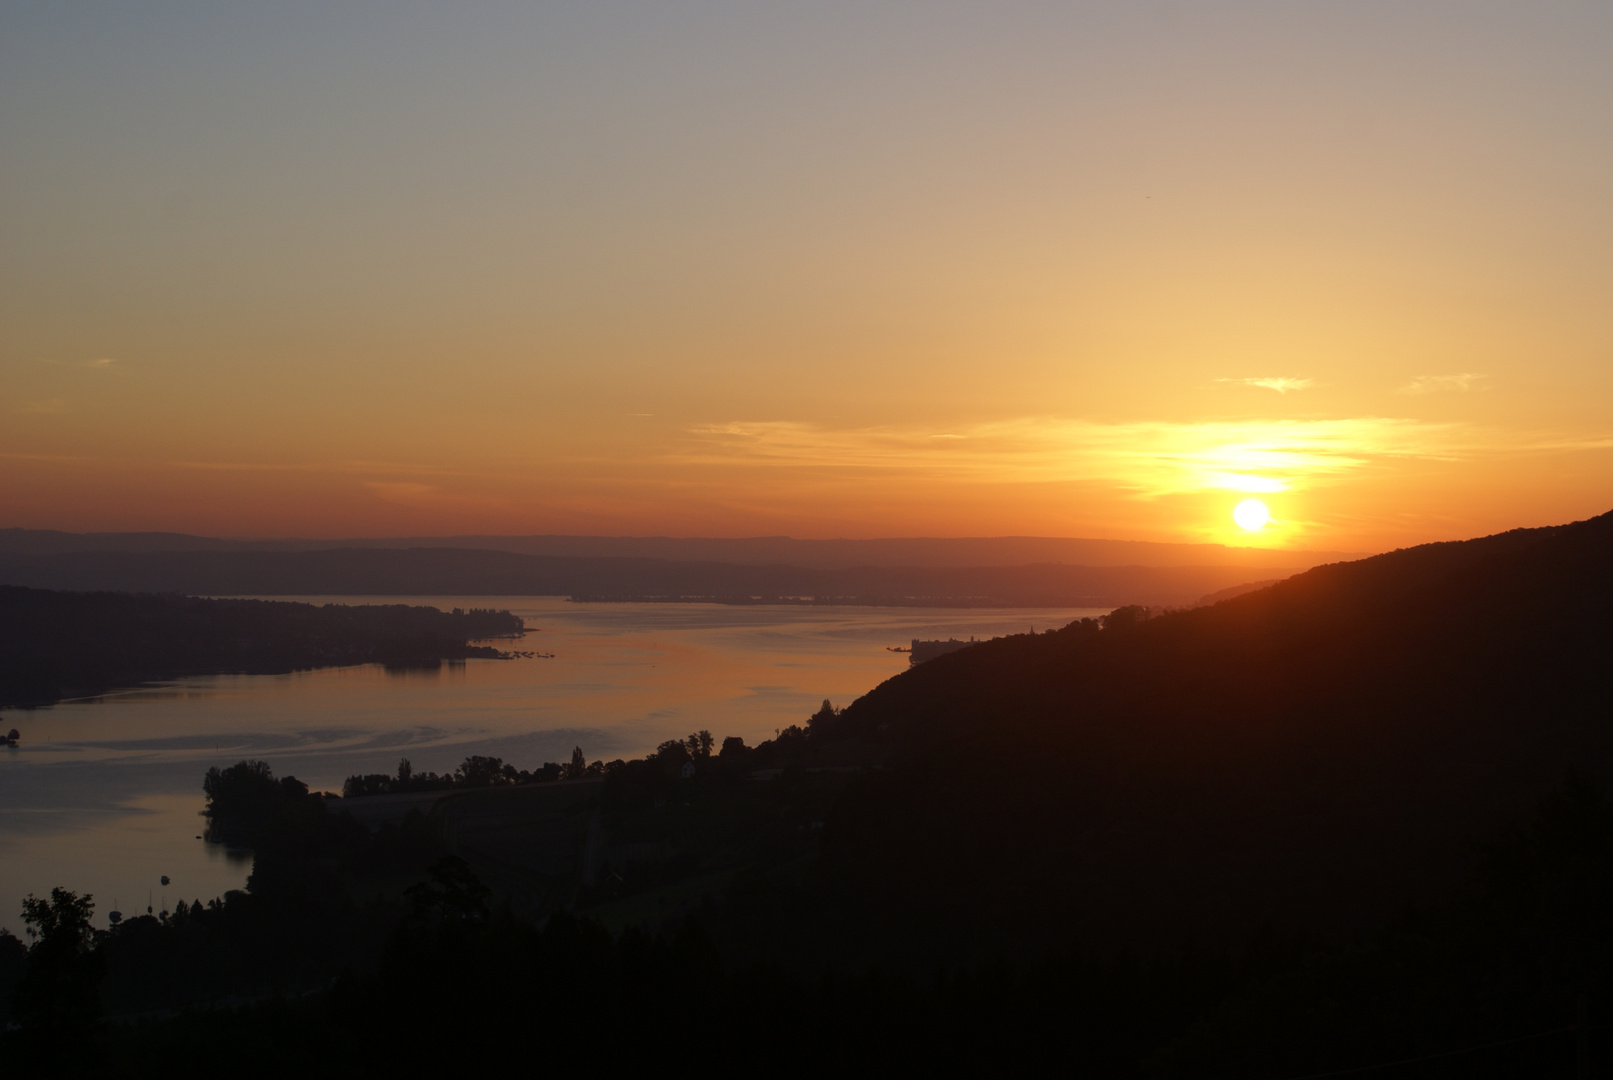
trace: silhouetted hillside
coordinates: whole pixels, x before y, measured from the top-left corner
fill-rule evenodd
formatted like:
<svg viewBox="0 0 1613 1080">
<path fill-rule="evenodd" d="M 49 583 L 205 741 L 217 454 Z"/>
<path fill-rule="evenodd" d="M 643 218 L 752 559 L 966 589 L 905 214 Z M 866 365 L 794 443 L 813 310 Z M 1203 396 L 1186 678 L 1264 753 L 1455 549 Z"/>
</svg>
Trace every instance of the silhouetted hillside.
<svg viewBox="0 0 1613 1080">
<path fill-rule="evenodd" d="M 1281 569 L 1242 566 L 1092 567 L 1047 564 L 1003 567 L 860 567 L 826 570 L 784 565 L 750 565 L 637 558 L 573 558 L 445 548 L 351 549 L 300 552 L 214 551 L 64 551 L 51 554 L 0 554 L 0 582 L 40 588 L 180 593 L 217 596 L 320 595 L 556 595 L 601 600 L 703 600 L 734 603 L 791 601 L 944 606 L 1114 606 L 1122 604 L 1184 605 L 1207 593 L 1251 578 L 1281 575 Z"/>
<path fill-rule="evenodd" d="M 523 621 L 507 612 L 479 611 L 447 613 L 428 607 L 324 605 L 248 600 L 211 600 L 179 596 L 57 592 L 0 586 L 0 707 L 39 705 L 125 686 L 189 675 L 231 672 L 274 673 L 315 667 L 370 662 L 405 665 L 476 656 L 498 656 L 497 649 L 467 645 L 468 640 L 520 633 Z"/>
<path fill-rule="evenodd" d="M 1416 548 L 1314 570 L 1228 602 L 1144 621 L 1084 622 L 1053 633 L 995 640 L 922 665 L 881 685 L 841 714 L 841 735 L 889 739 L 892 768 L 868 778 L 833 814 L 825 834 L 824 939 L 849 955 L 933 959 L 941 942 L 967 941 L 970 954 L 1042 949 L 1069 940 L 1104 948 L 1246 941 L 1264 924 L 1341 934 L 1378 924 L 1408 902 L 1449 891 L 1473 856 L 1471 842 L 1516 819 L 1571 767 L 1613 775 L 1613 515 L 1571 525 Z"/>
</svg>

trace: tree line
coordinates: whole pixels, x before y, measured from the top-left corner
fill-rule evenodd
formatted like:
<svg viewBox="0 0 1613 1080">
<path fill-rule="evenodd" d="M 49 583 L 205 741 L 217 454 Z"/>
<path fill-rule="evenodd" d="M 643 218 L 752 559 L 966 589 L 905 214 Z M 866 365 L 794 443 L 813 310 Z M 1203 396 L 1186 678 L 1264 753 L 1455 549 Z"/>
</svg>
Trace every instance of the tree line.
<svg viewBox="0 0 1613 1080">
<path fill-rule="evenodd" d="M 317 1063 L 321 1074 L 377 1077 L 498 1062 L 521 1061 L 538 1046 L 547 1067 L 661 1067 L 688 1049 L 704 1068 L 828 1068 L 852 1060 L 872 1068 L 1020 1069 L 1058 1067 L 1105 1077 L 1289 1077 L 1394 1064 L 1396 1077 L 1556 1076 L 1613 1066 L 1613 949 L 1603 924 L 1613 905 L 1613 807 L 1594 780 L 1571 775 L 1526 822 L 1485 845 L 1466 888 L 1447 903 L 1411 910 L 1376 934 L 1356 940 L 1309 939 L 1268 931 L 1234 952 L 1190 949 L 1154 959 L 1061 950 L 1036 961 L 952 966 L 927 975 L 887 968 L 787 968 L 725 946 L 722 909 L 693 913 L 659 932 L 612 931 L 562 910 L 539 923 L 511 916 L 461 859 L 437 856 L 395 900 L 386 903 L 261 891 L 256 871 L 249 891 L 96 930 L 93 898 L 59 888 L 22 906 L 29 944 L 0 930 L 0 986 L 8 1012 L 0 1050 L 13 1076 L 170 1075 L 176 1060 L 228 1060 L 239 1076 L 279 1075 Z"/>
<path fill-rule="evenodd" d="M 826 699 L 820 711 L 808 719 L 806 726 L 790 725 L 756 748 L 748 747 L 740 736 L 725 737 L 720 744 L 707 729 L 693 732 L 683 739 L 666 740 L 643 759 L 588 760 L 581 747 L 575 747 L 567 763 L 547 762 L 532 770 L 520 769 L 499 757 L 470 755 L 450 774 L 415 770 L 409 758 L 401 758 L 395 774 L 354 774 L 345 779 L 340 796 L 347 798 L 417 792 L 446 791 L 642 774 L 650 771 L 672 777 L 687 763 L 703 768 L 716 764 L 730 770 L 776 768 L 802 759 L 808 732 L 831 726 L 840 712 Z"/>
</svg>

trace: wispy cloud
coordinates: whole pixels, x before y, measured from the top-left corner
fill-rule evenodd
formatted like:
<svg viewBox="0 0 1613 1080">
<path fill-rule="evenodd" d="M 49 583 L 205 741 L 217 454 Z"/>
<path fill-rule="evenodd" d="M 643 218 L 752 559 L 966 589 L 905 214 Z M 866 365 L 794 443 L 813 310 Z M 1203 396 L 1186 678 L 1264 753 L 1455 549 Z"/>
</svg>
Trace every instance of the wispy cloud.
<svg viewBox="0 0 1613 1080">
<path fill-rule="evenodd" d="M 91 368 L 104 370 L 113 368 L 118 362 L 115 358 L 107 357 L 101 357 L 88 360 L 85 362 L 84 366 Z"/>
<path fill-rule="evenodd" d="M 502 498 L 445 489 L 435 485 L 412 481 L 367 481 L 364 486 L 378 499 L 384 502 L 409 507 L 429 509 L 471 509 L 506 506 L 508 502 Z"/>
<path fill-rule="evenodd" d="M 1418 395 L 1447 392 L 1465 392 L 1488 389 L 1483 383 L 1488 379 L 1488 375 L 1477 373 L 1462 373 L 1445 375 L 1426 375 L 1418 376 L 1409 383 L 1397 389 L 1400 394 Z"/>
<path fill-rule="evenodd" d="M 212 471 L 263 472 L 324 472 L 335 471 L 330 466 L 320 463 L 287 463 L 212 461 L 173 461 L 166 463 L 175 468 Z"/>
<path fill-rule="evenodd" d="M 439 487 L 422 483 L 401 481 L 393 482 L 369 481 L 364 485 L 378 498 L 386 502 L 408 506 L 419 506 L 437 502 L 443 494 Z"/>
<path fill-rule="evenodd" d="M 0 460 L 30 461 L 37 462 L 75 462 L 92 461 L 97 459 L 79 455 L 62 455 L 8 452 L 0 452 Z"/>
<path fill-rule="evenodd" d="M 359 476 L 374 475 L 450 477 L 456 478 L 494 476 L 503 474 L 485 470 L 452 469 L 418 463 L 354 460 L 305 462 L 176 460 L 165 463 L 176 468 L 228 472 L 330 473 Z"/>
<path fill-rule="evenodd" d="M 54 398 L 44 400 L 30 401 L 15 409 L 14 412 L 39 415 L 55 415 L 67 412 L 68 406 L 64 399 Z"/>
<path fill-rule="evenodd" d="M 1518 436 L 1461 425 L 1379 417 L 1318 420 L 1101 423 L 1050 418 L 1032 418 L 952 429 L 943 440 L 931 432 L 885 428 L 836 429 L 794 422 L 729 423 L 692 429 L 688 443 L 670 459 L 686 465 L 764 466 L 820 473 L 827 478 L 906 476 L 977 482 L 1102 482 L 1145 498 L 1200 491 L 1282 492 L 1334 481 L 1403 459 L 1454 460 L 1495 452 L 1592 447 L 1606 441 L 1601 438 L 1568 440 Z"/>
<path fill-rule="evenodd" d="M 1280 394 L 1309 389 L 1317 385 L 1316 380 L 1308 378 L 1272 376 L 1270 377 L 1224 378 L 1215 381 L 1222 383 L 1249 386 L 1272 390 Z"/>
</svg>

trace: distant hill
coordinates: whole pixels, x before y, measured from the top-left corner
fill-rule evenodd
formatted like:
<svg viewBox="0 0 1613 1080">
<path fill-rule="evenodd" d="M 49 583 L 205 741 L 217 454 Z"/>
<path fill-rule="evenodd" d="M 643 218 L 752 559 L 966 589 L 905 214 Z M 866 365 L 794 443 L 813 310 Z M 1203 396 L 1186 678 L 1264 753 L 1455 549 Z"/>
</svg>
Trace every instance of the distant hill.
<svg viewBox="0 0 1613 1080">
<path fill-rule="evenodd" d="M 1263 926 L 1343 935 L 1377 925 L 1412 901 L 1447 894 L 1474 856 L 1473 844 L 1515 821 L 1572 768 L 1613 779 L 1613 514 L 1585 522 L 1420 547 L 1317 569 L 1215 605 L 1102 629 L 1094 622 L 987 642 L 912 668 L 852 704 L 820 738 L 886 741 L 891 764 L 846 797 L 826 825 L 823 857 L 822 944 L 850 956 L 933 957 L 939 941 L 967 954 L 1044 950 L 1061 941 L 1147 950 L 1250 941 Z"/>
<path fill-rule="evenodd" d="M 366 663 L 401 665 L 434 664 L 444 659 L 499 656 L 496 648 L 469 645 L 472 639 L 521 634 L 523 620 L 506 612 L 476 611 L 446 613 L 433 608 L 392 605 L 345 606 L 247 600 L 212 600 L 187 597 L 58 592 L 0 586 L 0 707 L 33 706 L 186 675 L 237 673 L 269 674 L 326 666 Z"/>
<path fill-rule="evenodd" d="M 1200 598 L 1194 606 L 1208 606 L 1265 588 L 1276 583 L 1277 579 L 1269 579 L 1240 584 L 1216 591 Z"/>
<path fill-rule="evenodd" d="M 803 540 L 786 537 L 706 538 L 561 536 L 468 536 L 346 539 L 227 540 L 172 533 L 73 533 L 12 528 L 0 530 L 0 556 L 34 556 L 84 552 L 319 551 L 338 549 L 420 549 L 425 548 L 496 551 L 549 557 L 639 559 L 760 566 L 789 566 L 821 570 L 867 567 L 991 567 L 1056 564 L 1096 567 L 1195 567 L 1228 566 L 1283 569 L 1290 573 L 1321 564 L 1359 558 L 1361 553 L 1283 550 L 1208 544 L 1159 543 L 1054 537 L 913 538 Z"/>
<path fill-rule="evenodd" d="M 950 606 L 1112 607 L 1126 604 L 1177 605 L 1251 578 L 1285 575 L 1282 568 L 1237 566 L 1091 567 L 1060 565 L 973 567 L 861 567 L 824 570 L 798 566 L 686 562 L 641 558 L 588 558 L 526 555 L 492 550 L 352 548 L 316 551 L 177 550 L 163 551 L 74 550 L 43 554 L 0 554 L 0 583 L 40 588 L 249 596 L 296 595 L 387 596 L 410 595 L 461 596 L 554 595 L 600 600 L 701 600 L 744 603 L 790 600 L 832 603 Z"/>
</svg>

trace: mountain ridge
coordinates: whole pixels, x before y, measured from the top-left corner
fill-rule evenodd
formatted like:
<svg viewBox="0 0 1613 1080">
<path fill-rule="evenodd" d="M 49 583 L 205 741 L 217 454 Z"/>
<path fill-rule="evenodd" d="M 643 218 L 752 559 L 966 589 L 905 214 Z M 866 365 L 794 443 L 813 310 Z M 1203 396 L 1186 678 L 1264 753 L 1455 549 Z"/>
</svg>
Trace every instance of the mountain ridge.
<svg viewBox="0 0 1613 1080">
<path fill-rule="evenodd" d="M 452 548 L 562 557 L 656 558 L 672 561 L 721 562 L 742 565 L 793 565 L 819 570 L 872 566 L 1005 566 L 1051 563 L 1103 566 L 1239 565 L 1301 569 L 1330 562 L 1361 558 L 1360 553 L 1305 551 L 1223 545 L 1026 536 L 974 537 L 907 537 L 864 539 L 797 539 L 785 536 L 728 538 L 647 536 L 483 535 L 334 539 L 221 539 L 167 532 L 75 534 L 56 530 L 0 529 L 0 555 L 42 555 L 81 551 L 300 551 L 384 548 Z"/>
<path fill-rule="evenodd" d="M 347 548 L 299 552 L 221 551 L 78 551 L 39 555 L 0 554 L 0 583 L 46 589 L 163 592 L 218 596 L 474 596 L 554 595 L 603 600 L 712 600 L 747 603 L 812 598 L 819 602 L 886 605 L 1044 607 L 1111 607 L 1127 604 L 1180 605 L 1251 579 L 1286 575 L 1286 567 L 1090 567 L 1054 564 L 987 567 L 855 567 L 825 570 L 789 565 L 748 565 L 635 558 L 543 556 L 485 550 Z"/>
</svg>

